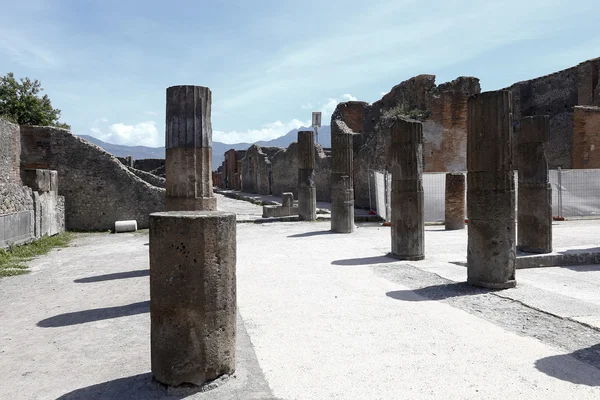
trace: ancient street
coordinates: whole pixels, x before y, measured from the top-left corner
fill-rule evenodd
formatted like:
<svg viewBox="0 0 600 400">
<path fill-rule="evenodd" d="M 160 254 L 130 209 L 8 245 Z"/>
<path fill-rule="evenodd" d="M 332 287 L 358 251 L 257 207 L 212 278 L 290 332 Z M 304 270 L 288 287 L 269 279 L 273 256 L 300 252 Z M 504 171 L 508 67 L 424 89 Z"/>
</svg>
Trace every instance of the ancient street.
<svg viewBox="0 0 600 400">
<path fill-rule="evenodd" d="M 517 270 L 518 287 L 496 292 L 466 285 L 466 230 L 444 231 L 441 225 L 425 226 L 425 261 L 400 261 L 386 256 L 390 248 L 390 230 L 378 224 L 359 224 L 353 235 L 331 234 L 329 221 L 261 224 L 237 223 L 237 289 L 238 307 L 237 368 L 235 377 L 209 392 L 192 394 L 172 389 L 170 398 L 151 381 L 147 231 L 121 234 L 98 233 L 78 234 L 71 246 L 31 261 L 31 274 L 0 280 L 0 367 L 5 377 L 0 383 L 0 397 L 10 399 L 148 399 L 171 398 L 208 399 L 518 399 L 597 399 L 600 393 L 600 268 L 596 265 Z M 593 248 L 600 229 L 599 221 L 568 221 L 553 223 L 555 251 Z M 260 214 L 260 207 L 216 195 L 219 209 Z"/>
</svg>

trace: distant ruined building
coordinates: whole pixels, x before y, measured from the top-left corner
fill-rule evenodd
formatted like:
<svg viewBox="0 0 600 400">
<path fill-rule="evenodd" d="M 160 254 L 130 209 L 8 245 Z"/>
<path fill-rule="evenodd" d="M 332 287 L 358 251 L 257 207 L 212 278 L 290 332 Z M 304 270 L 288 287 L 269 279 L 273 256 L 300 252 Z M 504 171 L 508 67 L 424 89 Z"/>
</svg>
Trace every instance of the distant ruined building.
<svg viewBox="0 0 600 400">
<path fill-rule="evenodd" d="M 391 142 L 390 127 L 397 117 L 406 116 L 423 122 L 423 159 L 425 172 L 466 171 L 466 128 L 467 100 L 472 95 L 480 93 L 479 79 L 474 77 L 460 77 L 450 82 L 436 85 L 434 75 L 419 75 L 401 83 L 373 104 L 354 101 L 339 104 L 331 118 L 343 121 L 353 131 L 360 134 L 354 139 L 354 174 L 355 202 L 358 207 L 369 207 L 369 191 L 368 176 L 369 170 L 388 170 L 386 155 Z M 600 135 L 600 88 L 599 81 L 600 57 L 549 75 L 516 83 L 505 89 L 512 92 L 515 147 L 519 131 L 519 121 L 525 116 L 550 115 L 550 132 L 547 152 L 549 168 L 600 168 Z M 293 143 L 286 149 L 251 146 L 245 154 L 230 150 L 240 160 L 233 174 L 241 174 L 241 191 L 281 196 L 283 192 L 296 191 L 297 165 Z M 318 153 L 316 172 L 317 186 L 317 200 L 330 201 L 329 177 L 331 164 L 329 150 L 316 145 Z M 237 190 L 230 171 L 226 184 L 217 171 L 213 177 L 216 186 Z"/>
</svg>

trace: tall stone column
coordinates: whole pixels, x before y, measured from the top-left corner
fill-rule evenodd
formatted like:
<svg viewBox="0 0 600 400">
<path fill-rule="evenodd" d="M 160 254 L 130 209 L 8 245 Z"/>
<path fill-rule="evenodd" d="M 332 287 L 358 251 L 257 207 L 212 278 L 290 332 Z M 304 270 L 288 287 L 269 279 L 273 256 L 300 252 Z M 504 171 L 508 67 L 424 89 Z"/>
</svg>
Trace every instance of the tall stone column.
<svg viewBox="0 0 600 400">
<path fill-rule="evenodd" d="M 465 175 L 462 173 L 447 173 L 445 179 L 445 230 L 457 230 L 465 228 Z"/>
<path fill-rule="evenodd" d="M 314 131 L 298 131 L 298 140 L 297 153 L 299 169 L 298 172 L 298 209 L 300 218 L 307 221 L 312 221 L 316 220 L 316 195 L 315 174 L 314 170 L 315 166 L 315 156 Z"/>
<path fill-rule="evenodd" d="M 520 251 L 535 253 L 547 253 L 552 252 L 552 190 L 549 181 L 548 165 L 545 150 L 548 139 L 549 125 L 549 116 L 540 116 L 526 117 L 521 120 L 518 141 L 519 165 L 517 236 L 518 240 L 517 247 Z"/>
<path fill-rule="evenodd" d="M 392 177 L 391 206 L 391 228 L 392 248 L 391 255 L 402 260 L 424 260 L 424 197 L 422 181 L 423 169 L 423 142 L 422 123 L 412 120 L 397 119 L 391 127 L 391 137 L 390 160 Z"/>
<path fill-rule="evenodd" d="M 468 169 L 467 184 L 468 245 L 467 263 L 468 282 L 473 285 L 487 288 L 498 289 L 508 288 L 516 286 L 515 273 L 516 258 L 515 237 L 515 200 L 512 149 L 513 132 L 512 127 L 512 100 L 510 91 L 493 91 L 472 96 L 468 101 L 467 142 L 467 165 Z"/>
<path fill-rule="evenodd" d="M 200 386 L 223 375 L 229 375 L 235 371 L 236 316 L 236 214 L 217 211 L 172 211 L 150 214 L 150 288 L 151 310 L 151 369 L 155 380 L 170 386 L 178 386 L 186 383 Z"/>
<path fill-rule="evenodd" d="M 167 117 L 166 158 L 167 212 L 150 214 L 150 286 L 151 318 L 151 369 L 155 380 L 170 386 L 189 384 L 201 386 L 221 376 L 233 373 L 235 369 L 236 317 L 236 214 L 216 211 L 216 200 L 212 195 L 210 106 L 211 101 L 209 88 L 190 86 L 176 86 L 167 89 Z"/>
<path fill-rule="evenodd" d="M 331 183 L 331 231 L 341 233 L 352 233 L 354 230 L 354 201 L 353 178 L 353 137 L 355 134 L 343 121 L 337 120 L 332 120 L 331 127 L 332 162 Z"/>
<path fill-rule="evenodd" d="M 210 88 L 197 86 L 174 86 L 167 89 L 166 97 L 166 192 L 165 207 L 167 211 L 178 210 L 216 210 L 216 199 L 213 194 L 211 171 L 212 157 L 211 97 Z"/>
</svg>

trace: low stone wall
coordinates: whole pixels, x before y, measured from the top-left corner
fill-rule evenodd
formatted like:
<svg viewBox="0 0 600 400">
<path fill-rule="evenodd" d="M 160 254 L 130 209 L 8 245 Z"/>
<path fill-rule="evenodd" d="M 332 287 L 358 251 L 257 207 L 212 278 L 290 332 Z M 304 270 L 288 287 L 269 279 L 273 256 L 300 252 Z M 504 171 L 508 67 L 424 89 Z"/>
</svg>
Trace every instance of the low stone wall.
<svg viewBox="0 0 600 400">
<path fill-rule="evenodd" d="M 58 170 L 59 182 L 59 194 L 65 197 L 66 227 L 70 230 L 98 230 L 113 229 L 115 221 L 136 219 L 140 228 L 147 228 L 149 224 L 149 213 L 164 210 L 164 189 L 153 186 L 133 174 L 114 157 L 99 147 L 73 135 L 67 130 L 51 127 L 21 126 L 21 161 L 25 168 L 39 168 Z"/>
<path fill-rule="evenodd" d="M 147 172 L 151 172 L 160 168 L 164 168 L 165 163 L 165 159 L 140 159 L 138 160 L 134 160 L 133 165 L 134 169 L 141 170 Z"/>
<path fill-rule="evenodd" d="M 156 187 L 165 188 L 166 182 L 166 178 L 158 176 L 148 172 L 134 168 L 128 167 L 128 170 L 144 181 Z"/>
</svg>

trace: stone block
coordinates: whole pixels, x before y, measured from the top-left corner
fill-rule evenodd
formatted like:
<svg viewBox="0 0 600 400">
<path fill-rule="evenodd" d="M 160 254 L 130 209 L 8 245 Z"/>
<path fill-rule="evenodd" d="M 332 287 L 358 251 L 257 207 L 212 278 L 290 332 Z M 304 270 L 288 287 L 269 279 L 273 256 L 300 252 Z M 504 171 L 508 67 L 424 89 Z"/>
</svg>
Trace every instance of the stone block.
<svg viewBox="0 0 600 400">
<path fill-rule="evenodd" d="M 53 191 L 57 191 L 58 187 L 57 180 L 57 171 L 55 171 L 44 169 L 23 169 L 23 183 L 28 186 L 34 191 L 45 192 Z"/>
<path fill-rule="evenodd" d="M 137 231 L 137 221 L 135 220 L 125 220 L 123 221 L 116 221 L 114 231 L 115 229 L 115 233 L 133 232 Z"/>
</svg>

